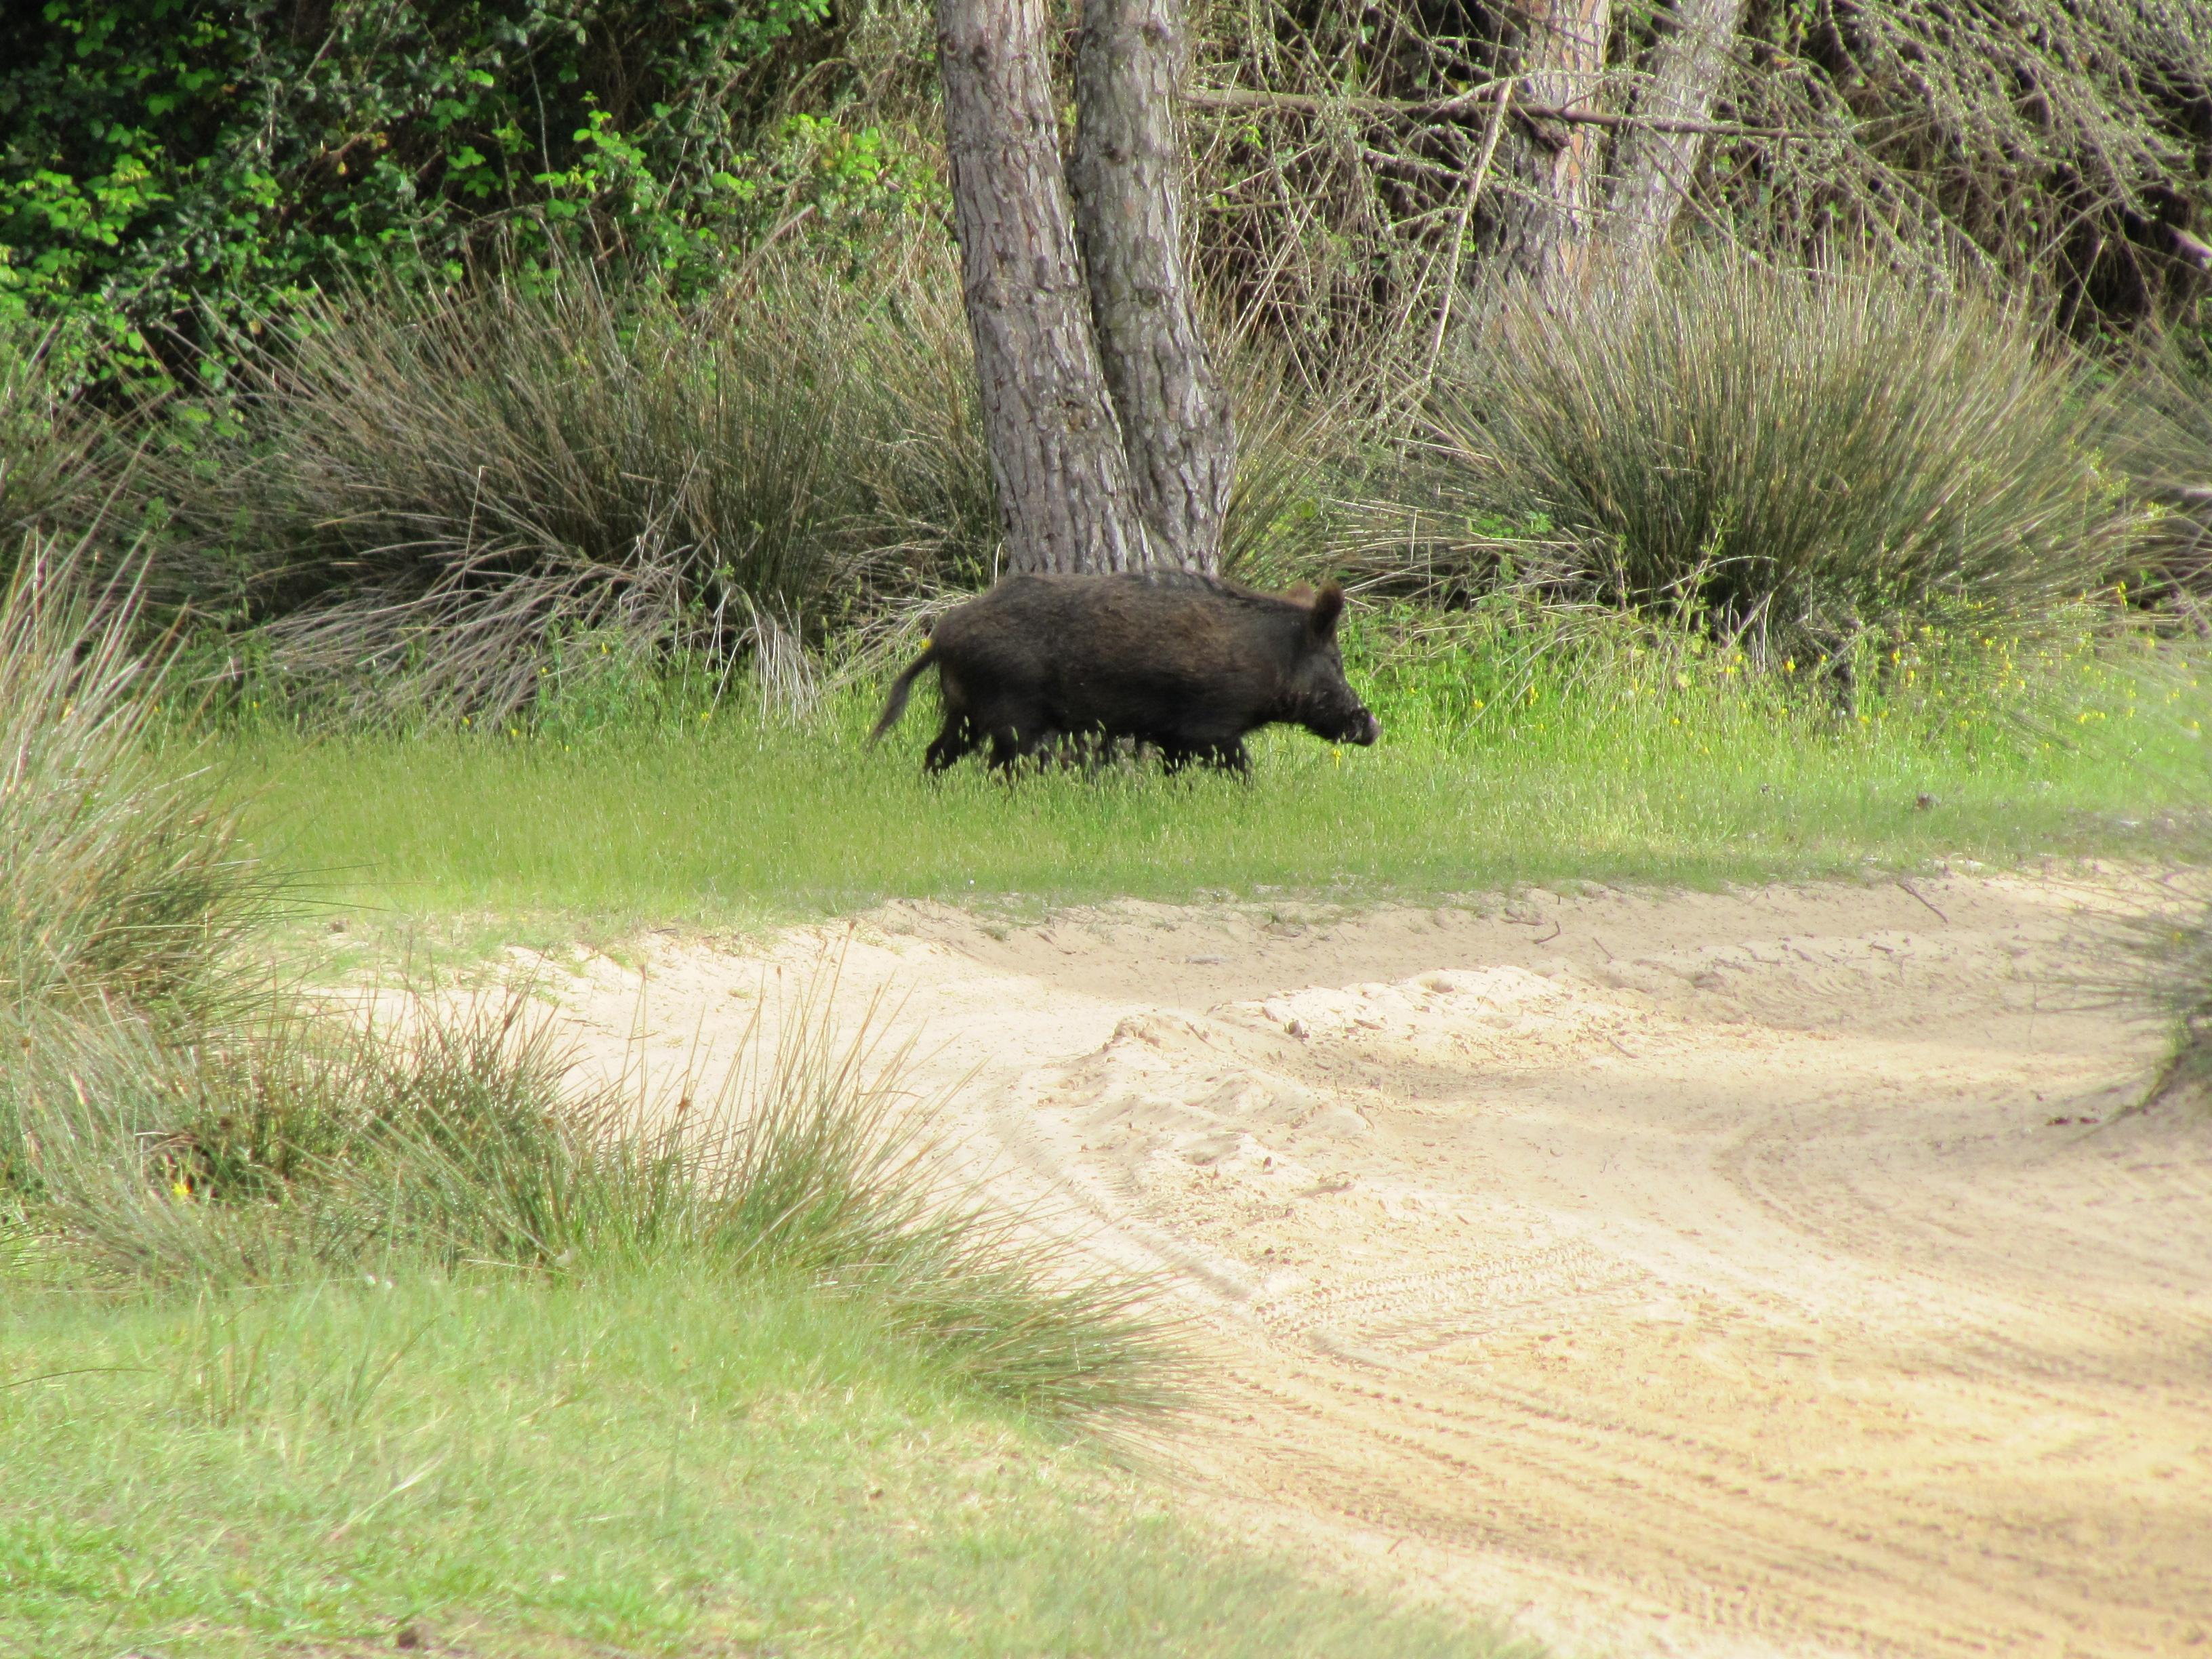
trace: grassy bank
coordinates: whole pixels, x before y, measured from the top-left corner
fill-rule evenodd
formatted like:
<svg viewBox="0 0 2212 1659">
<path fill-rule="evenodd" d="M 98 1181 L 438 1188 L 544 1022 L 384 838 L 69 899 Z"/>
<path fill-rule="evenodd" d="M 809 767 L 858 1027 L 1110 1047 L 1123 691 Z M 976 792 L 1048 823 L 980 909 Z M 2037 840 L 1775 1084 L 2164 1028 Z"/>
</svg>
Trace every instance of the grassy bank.
<svg viewBox="0 0 2212 1659">
<path fill-rule="evenodd" d="M 46 1656 L 275 1654 L 416 1645 L 519 1656 L 584 1654 L 982 1655 L 1484 1655 L 1496 1646 L 1466 1630 L 1401 1614 L 1193 1534 L 1143 1482 L 978 1399 L 910 1346 L 890 1340 L 863 1305 L 682 1272 L 585 1283 L 409 1277 L 389 1282 L 122 1304 L 14 1287 L 0 1310 L 0 1650 Z"/>
<path fill-rule="evenodd" d="M 1990 863 L 2149 851 L 2160 812 L 2184 805 L 2201 763 L 2204 696 L 2185 665 L 2077 656 L 2021 670 L 2002 695 L 1900 698 L 1840 714 L 1825 697 L 1714 659 L 1614 656 L 1595 674 L 1560 661 L 1516 675 L 1466 653 L 1407 668 L 1374 660 L 1353 671 L 1387 726 L 1377 748 L 1338 751 L 1295 731 L 1267 733 L 1255 744 L 1255 781 L 1161 777 L 1156 767 L 1024 777 L 1008 787 L 971 766 L 935 783 L 921 778 L 917 754 L 932 726 L 926 707 L 878 751 L 860 741 L 873 703 L 857 693 L 804 726 L 763 725 L 738 710 L 696 710 L 636 729 L 300 740 L 279 735 L 231 738 L 226 758 L 260 797 L 252 836 L 342 914 L 389 926 L 457 912 L 501 917 L 501 927 L 746 922 L 835 912 L 896 897 L 1054 902 L 1205 896 L 1425 897 L 1571 878 L 1708 883 L 1825 874 L 1959 855 Z"/>
<path fill-rule="evenodd" d="M 1137 1285 L 1101 1278 L 941 1180 L 897 1056 L 808 1000 L 716 1082 L 687 1077 L 672 1103 L 577 1077 L 521 992 L 469 1005 L 428 995 L 370 1018 L 258 971 L 252 951 L 288 896 L 240 844 L 210 775 L 152 747 L 149 727 L 175 683 L 133 650 L 138 609 L 40 548 L 0 594 L 0 1652 L 58 1656 L 272 1654 L 392 1648 L 514 1654 L 1486 1653 L 1490 1644 L 1323 1588 L 1175 1523 L 1158 1493 L 1100 1457 L 1101 1431 L 1163 1428 L 1189 1395 L 1191 1366 Z"/>
</svg>

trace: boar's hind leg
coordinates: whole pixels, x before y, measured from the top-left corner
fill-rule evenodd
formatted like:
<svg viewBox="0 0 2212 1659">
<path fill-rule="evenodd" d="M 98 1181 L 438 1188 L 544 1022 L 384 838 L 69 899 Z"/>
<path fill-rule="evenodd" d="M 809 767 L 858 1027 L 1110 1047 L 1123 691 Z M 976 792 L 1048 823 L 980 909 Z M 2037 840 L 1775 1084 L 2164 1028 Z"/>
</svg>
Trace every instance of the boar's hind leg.
<svg viewBox="0 0 2212 1659">
<path fill-rule="evenodd" d="M 975 747 L 978 741 L 970 721 L 965 715 L 948 714 L 940 731 L 927 750 L 925 757 L 925 771 L 933 774 L 945 771 Z"/>
</svg>

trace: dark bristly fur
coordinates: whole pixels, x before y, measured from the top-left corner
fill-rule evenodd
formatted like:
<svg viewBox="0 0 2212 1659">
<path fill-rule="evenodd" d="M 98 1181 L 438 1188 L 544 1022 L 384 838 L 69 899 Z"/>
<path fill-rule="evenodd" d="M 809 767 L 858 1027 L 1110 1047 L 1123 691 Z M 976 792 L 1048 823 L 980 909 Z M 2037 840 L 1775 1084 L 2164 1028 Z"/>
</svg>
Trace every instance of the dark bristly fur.
<svg viewBox="0 0 2212 1659">
<path fill-rule="evenodd" d="M 1249 769 L 1243 738 L 1268 723 L 1297 724 L 1328 741 L 1372 744 L 1380 725 L 1346 682 L 1335 633 L 1345 596 L 1334 584 L 1314 594 L 1268 595 L 1217 579 L 1175 572 L 1097 576 L 1017 575 L 947 614 L 934 629 L 930 646 L 896 680 L 872 736 L 878 738 L 902 716 L 914 682 L 931 665 L 938 668 L 945 718 L 925 758 L 927 769 L 939 772 L 988 739 L 992 766 L 1003 769 L 1058 738 L 1132 739 L 1157 747 L 1171 772 L 1194 760 L 1241 773 Z"/>
</svg>

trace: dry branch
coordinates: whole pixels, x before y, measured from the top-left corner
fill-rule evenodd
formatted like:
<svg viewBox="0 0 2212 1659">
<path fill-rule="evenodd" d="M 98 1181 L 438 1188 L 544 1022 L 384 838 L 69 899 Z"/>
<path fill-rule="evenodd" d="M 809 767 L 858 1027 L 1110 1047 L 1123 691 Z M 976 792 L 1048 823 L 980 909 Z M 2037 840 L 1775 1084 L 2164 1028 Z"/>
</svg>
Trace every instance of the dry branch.
<svg viewBox="0 0 2212 1659">
<path fill-rule="evenodd" d="M 1492 105 L 1510 78 L 1444 100 L 1419 100 L 1351 95 L 1325 97 L 1238 88 L 1194 88 L 1185 90 L 1184 100 L 1193 106 L 1228 111 L 1248 109 L 1314 115 L 1361 113 L 1405 120 L 1435 120 L 1469 113 Z M 1613 129 L 1638 128 L 1662 133 L 1784 139 L 1811 139 L 1822 136 L 1810 130 L 1603 112 L 1514 100 L 1513 115 L 1533 123 L 1540 120 Z"/>
</svg>

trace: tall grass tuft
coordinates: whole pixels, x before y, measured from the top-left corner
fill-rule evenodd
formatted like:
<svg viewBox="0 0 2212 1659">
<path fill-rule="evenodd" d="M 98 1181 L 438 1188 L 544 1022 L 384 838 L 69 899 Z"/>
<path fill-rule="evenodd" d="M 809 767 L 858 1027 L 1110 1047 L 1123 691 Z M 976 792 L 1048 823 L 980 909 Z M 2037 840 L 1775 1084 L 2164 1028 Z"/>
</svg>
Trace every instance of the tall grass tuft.
<svg viewBox="0 0 2212 1659">
<path fill-rule="evenodd" d="M 1148 1412 L 1175 1397 L 1181 1368 L 1134 1284 L 1084 1272 L 1064 1253 L 946 1185 L 926 1138 L 931 1114 L 915 1111 L 897 1054 L 878 1054 L 868 1024 L 841 1040 L 820 1005 L 804 1003 L 773 1043 L 755 1035 L 715 1090 L 685 1087 L 671 1100 L 580 1077 L 541 1008 L 520 990 L 475 1002 L 416 999 L 392 1025 L 292 1009 L 177 1053 L 125 1029 L 41 1046 L 7 1068 L 24 1122 L 14 1182 L 31 1216 L 84 1265 L 121 1282 L 191 1286 L 276 1282 L 326 1275 L 512 1269 L 599 1278 L 683 1267 L 864 1302 L 887 1333 L 967 1384 L 1043 1413 L 1098 1419 Z"/>
<path fill-rule="evenodd" d="M 1586 592 L 1687 612 L 1763 648 L 1835 657 L 1865 639 L 1892 640 L 1924 627 L 2004 627 L 2033 621 L 2106 581 L 2143 521 L 2099 459 L 2110 413 L 2073 362 L 2044 354 L 2025 320 L 1970 294 L 1938 295 L 1892 276 L 1778 271 L 1747 263 L 1702 259 L 1635 292 L 1597 291 L 1560 314 L 1510 306 L 1442 407 L 1440 453 L 1467 518 L 1498 512 L 1566 544 L 1559 574 Z"/>
<path fill-rule="evenodd" d="M 562 667 L 561 640 L 586 635 L 635 650 L 693 652 L 719 668 L 844 617 L 865 593 L 988 568 L 997 527 L 957 294 L 942 248 L 918 242 L 866 293 L 810 266 L 771 267 L 741 276 L 726 295 L 696 310 L 577 262 L 532 283 L 510 280 L 428 294 L 398 289 L 322 299 L 250 358 L 246 418 L 252 448 L 213 477 L 179 485 L 204 566 L 191 585 L 205 591 L 242 568 L 246 605 L 266 621 L 267 659 L 286 675 L 340 690 L 357 708 L 500 715 L 523 708 Z"/>
<path fill-rule="evenodd" d="M 49 361 L 54 337 L 33 333 L 19 324 L 0 323 L 0 574 L 7 574 L 29 537 L 82 535 L 96 523 L 121 479 L 111 460 L 112 438 L 100 419 L 76 404 L 59 382 Z"/>
<path fill-rule="evenodd" d="M 248 994 L 238 947 L 267 921 L 275 894 L 267 873 L 240 848 L 234 807 L 222 803 L 216 777 L 154 753 L 149 729 L 171 684 L 160 655 L 143 653 L 142 592 L 136 585 L 95 587 L 87 577 L 88 554 L 33 535 L 0 599 L 0 1018 L 25 1030 L 51 1018 L 137 1017 L 185 1030 L 216 1018 Z"/>
<path fill-rule="evenodd" d="M 2156 511 L 2138 550 L 2137 566 L 2148 580 L 2147 599 L 2165 599 L 2197 614 L 2200 628 L 2205 624 L 2200 607 L 2212 589 L 2212 365 L 2202 343 L 2178 333 L 2149 343 L 2124 383 L 2125 421 L 2115 447 L 2115 458 Z"/>
<path fill-rule="evenodd" d="M 2171 1035 L 2168 1053 L 2145 1098 L 2148 1106 L 2181 1099 L 2202 1107 L 2212 1097 L 2212 904 L 2200 890 L 2192 900 L 2177 902 L 2124 927 L 2118 941 L 2123 973 L 2119 984 L 2098 988 L 2118 992 L 2124 1004 L 2165 1023 Z"/>
<path fill-rule="evenodd" d="M 142 586 L 95 584 L 87 549 L 31 536 L 0 601 L 0 1194 L 46 1198 L 90 1137 L 99 1160 L 138 1167 L 142 1140 L 173 1116 L 210 1037 L 266 1009 L 270 988 L 244 949 L 269 921 L 281 896 L 275 882 L 240 843 L 236 804 L 222 800 L 217 779 L 185 754 L 157 752 L 153 735 L 161 700 L 174 691 L 162 651 L 145 652 Z"/>
<path fill-rule="evenodd" d="M 883 1048 L 873 1014 L 841 1034 L 829 1015 L 826 977 L 795 996 L 771 1037 L 757 1021 L 717 1084 L 695 1075 L 659 1096 L 641 1078 L 581 1087 L 543 1017 L 520 994 L 429 1018 L 411 1051 L 430 1074 L 382 1079 L 383 1109 L 361 1132 L 342 1182 L 348 1207 L 420 1257 L 452 1264 L 486 1261 L 579 1273 L 629 1273 L 688 1261 L 738 1278 L 768 1278 L 866 1303 L 894 1333 L 975 1387 L 1049 1414 L 1124 1415 L 1166 1404 L 1178 1389 L 1179 1364 L 1145 1306 L 1145 1286 L 1092 1273 L 1014 1218 L 995 1214 L 946 1179 L 928 1139 L 935 1112 L 912 1094 L 902 1050 Z"/>
</svg>

